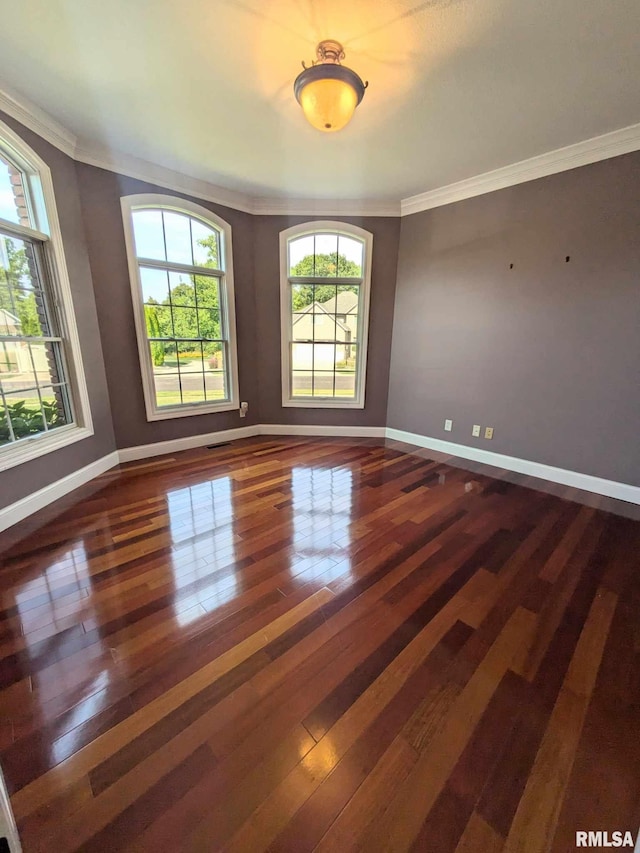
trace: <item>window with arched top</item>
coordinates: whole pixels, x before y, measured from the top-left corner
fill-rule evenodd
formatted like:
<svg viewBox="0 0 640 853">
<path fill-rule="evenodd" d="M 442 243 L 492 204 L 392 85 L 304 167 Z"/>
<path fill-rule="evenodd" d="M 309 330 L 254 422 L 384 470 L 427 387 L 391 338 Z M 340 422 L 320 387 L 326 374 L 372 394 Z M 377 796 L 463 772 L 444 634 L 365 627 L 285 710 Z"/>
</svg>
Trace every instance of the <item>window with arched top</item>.
<svg viewBox="0 0 640 853">
<path fill-rule="evenodd" d="M 93 433 L 90 410 L 70 287 L 50 170 L 44 161 L 11 129 L 0 122 L 0 471 L 9 468 L 89 436 Z"/>
<path fill-rule="evenodd" d="M 231 229 L 227 223 L 199 205 L 170 196 L 156 195 L 137 195 L 122 198 L 122 204 L 143 386 L 148 421 L 239 408 L 232 262 Z"/>
<path fill-rule="evenodd" d="M 372 247 L 373 235 L 361 228 L 341 222 L 322 221 L 293 226 L 280 234 L 281 272 L 282 402 L 285 407 L 342 408 L 364 408 Z"/>
</svg>

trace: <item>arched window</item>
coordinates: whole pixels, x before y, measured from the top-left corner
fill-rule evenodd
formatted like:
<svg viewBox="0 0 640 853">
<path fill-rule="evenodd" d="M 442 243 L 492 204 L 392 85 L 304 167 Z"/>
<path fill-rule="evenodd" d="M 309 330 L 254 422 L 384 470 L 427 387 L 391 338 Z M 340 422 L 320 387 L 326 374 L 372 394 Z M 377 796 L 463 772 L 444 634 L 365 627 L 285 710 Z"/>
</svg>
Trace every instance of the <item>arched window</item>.
<svg viewBox="0 0 640 853">
<path fill-rule="evenodd" d="M 341 222 L 323 221 L 297 225 L 282 232 L 280 236 L 281 264 L 282 402 L 285 407 L 364 408 L 372 243 L 373 236 L 363 229 Z"/>
<path fill-rule="evenodd" d="M 203 207 L 171 196 L 155 195 L 136 195 L 122 198 L 122 203 L 140 360 L 148 421 L 239 408 L 231 238 L 231 226 Z"/>
<path fill-rule="evenodd" d="M 0 470 L 6 469 L 91 435 L 93 431 L 70 288 L 50 172 L 47 166 L 11 129 L 0 123 Z"/>
</svg>

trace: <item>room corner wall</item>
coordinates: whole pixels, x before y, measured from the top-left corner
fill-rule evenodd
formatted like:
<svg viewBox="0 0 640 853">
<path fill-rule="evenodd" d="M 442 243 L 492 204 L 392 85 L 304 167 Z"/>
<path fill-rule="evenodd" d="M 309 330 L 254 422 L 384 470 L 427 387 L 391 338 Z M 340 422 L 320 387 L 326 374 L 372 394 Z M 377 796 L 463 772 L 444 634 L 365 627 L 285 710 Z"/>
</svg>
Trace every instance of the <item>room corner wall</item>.
<svg viewBox="0 0 640 853">
<path fill-rule="evenodd" d="M 402 218 L 387 423 L 389 427 L 634 485 L 640 485 L 640 153 L 634 153 Z M 494 440 L 471 437 L 472 424 L 495 427 Z M 453 432 L 443 432 L 444 418 L 453 418 Z"/>
<path fill-rule="evenodd" d="M 93 421 L 94 435 L 68 446 L 0 473 L 0 510 L 112 453 L 116 448 L 111 416 L 111 408 L 107 385 L 89 262 L 87 250 L 74 161 L 66 155 L 1 111 L 0 119 L 24 140 L 48 165 L 51 171 L 77 323 Z"/>
</svg>

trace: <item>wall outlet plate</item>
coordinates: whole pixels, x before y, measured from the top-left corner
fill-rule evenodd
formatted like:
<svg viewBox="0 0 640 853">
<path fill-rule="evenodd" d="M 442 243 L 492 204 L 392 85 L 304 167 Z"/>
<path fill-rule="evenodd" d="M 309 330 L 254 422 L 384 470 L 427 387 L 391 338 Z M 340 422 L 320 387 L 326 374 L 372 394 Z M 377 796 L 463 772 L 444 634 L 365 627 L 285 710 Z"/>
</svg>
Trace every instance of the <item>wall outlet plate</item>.
<svg viewBox="0 0 640 853">
<path fill-rule="evenodd" d="M 444 430 L 447 431 L 452 431 L 452 427 L 453 421 L 450 419 L 445 419 L 444 426 Z"/>
<path fill-rule="evenodd" d="M 481 425 L 473 425 L 472 430 L 472 436 L 477 437 L 479 437 L 481 433 Z"/>
<path fill-rule="evenodd" d="M 491 427 L 486 427 L 485 430 L 485 438 L 488 439 L 492 439 L 493 437 L 494 429 Z"/>
</svg>

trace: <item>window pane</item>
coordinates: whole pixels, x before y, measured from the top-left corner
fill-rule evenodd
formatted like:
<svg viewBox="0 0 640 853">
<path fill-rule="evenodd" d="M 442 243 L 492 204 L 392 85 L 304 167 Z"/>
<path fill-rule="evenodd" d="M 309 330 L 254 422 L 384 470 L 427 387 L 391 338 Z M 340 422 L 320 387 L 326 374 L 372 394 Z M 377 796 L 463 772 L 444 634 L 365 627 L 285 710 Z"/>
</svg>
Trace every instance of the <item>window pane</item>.
<svg viewBox="0 0 640 853">
<path fill-rule="evenodd" d="M 0 233 L 0 334 L 22 336 L 39 336 L 52 334 L 48 324 L 45 300 L 38 274 L 34 247 L 30 242 Z"/>
<path fill-rule="evenodd" d="M 342 325 L 337 323 L 336 316 L 322 313 L 318 313 L 314 315 L 314 341 L 319 341 L 332 342 L 344 338 L 344 331 Z"/>
<path fill-rule="evenodd" d="M 61 344 L 52 342 L 29 344 L 31 359 L 35 369 L 38 385 L 53 385 L 58 384 L 64 381 L 62 369 L 62 359 Z"/>
<path fill-rule="evenodd" d="M 160 306 L 147 303 L 144 307 L 147 334 L 149 338 L 169 338 L 174 336 L 171 309 L 169 306 Z"/>
<path fill-rule="evenodd" d="M 220 339 L 222 335 L 219 310 L 215 309 L 198 309 L 197 314 L 198 319 L 199 337 L 204 338 Z"/>
<path fill-rule="evenodd" d="M 25 190 L 23 174 L 0 154 L 0 217 L 10 222 L 27 226 L 31 225 L 27 202 L 27 194 Z"/>
<path fill-rule="evenodd" d="M 289 241 L 289 271 L 290 275 L 307 276 L 313 276 L 314 235 L 308 235 Z"/>
<path fill-rule="evenodd" d="M 339 275 L 342 277 L 361 277 L 362 273 L 364 245 L 361 241 L 343 235 L 339 235 L 338 242 L 339 268 Z"/>
<path fill-rule="evenodd" d="M 311 371 L 293 371 L 292 376 L 292 397 L 308 397 L 312 396 L 313 377 Z"/>
<path fill-rule="evenodd" d="M 181 371 L 180 376 L 182 388 L 182 402 L 185 404 L 192 404 L 204 402 L 205 398 L 204 389 L 204 377 L 202 369 L 202 362 L 200 358 L 200 369 L 198 369 L 194 360 L 184 371 L 181 363 Z"/>
<path fill-rule="evenodd" d="M 5 399 L 14 435 L 16 440 L 41 433 L 45 428 L 40 402 L 37 390 L 5 393 Z"/>
<path fill-rule="evenodd" d="M 178 373 L 162 372 L 154 370 L 154 377 L 156 393 L 156 402 L 159 407 L 181 405 L 182 399 L 180 388 L 180 378 Z"/>
<path fill-rule="evenodd" d="M 224 345 L 220 343 L 209 343 L 204 345 L 205 361 L 205 387 L 207 400 L 218 401 L 228 399 L 229 393 L 226 384 L 226 362 Z"/>
<path fill-rule="evenodd" d="M 71 422 L 68 390 L 66 385 L 58 385 L 54 386 L 41 388 L 42 407 L 47 424 L 49 430 L 62 426 Z"/>
<path fill-rule="evenodd" d="M 197 312 L 195 308 L 189 308 L 173 307 L 172 312 L 174 333 L 176 338 L 181 338 L 185 339 L 192 338 L 198 338 Z"/>
<path fill-rule="evenodd" d="M 355 397 L 357 363 L 357 346 L 353 344 L 346 345 L 337 347 L 336 360 L 336 374 L 335 393 L 336 397 L 353 398 Z"/>
<path fill-rule="evenodd" d="M 137 256 L 157 260 L 166 260 L 162 214 L 160 210 L 134 210 L 132 214 L 132 218 Z"/>
<path fill-rule="evenodd" d="M 312 274 L 316 277 L 336 277 L 338 274 L 338 235 L 334 234 L 318 234 L 315 238 L 315 246 L 314 269 Z"/>
<path fill-rule="evenodd" d="M 190 222 L 190 218 L 180 213 L 169 211 L 163 211 L 164 230 L 167 260 L 173 263 L 189 265 L 193 265 L 193 259 Z"/>
<path fill-rule="evenodd" d="M 313 340 L 313 331 L 314 315 L 310 310 L 304 313 L 297 313 L 292 315 L 292 340 L 309 341 Z"/>
<path fill-rule="evenodd" d="M 321 306 L 320 310 L 329 313 L 335 313 L 335 305 L 337 290 L 335 285 L 330 284 L 314 285 L 314 301 L 316 306 L 314 310 L 318 311 L 318 306 Z"/>
<path fill-rule="evenodd" d="M 295 312 L 299 312 L 313 303 L 314 299 L 313 285 L 291 285 L 291 309 Z"/>
<path fill-rule="evenodd" d="M 219 288 L 220 286 L 218 278 L 213 276 L 199 275 L 194 277 L 198 307 L 203 308 L 220 308 Z"/>
<path fill-rule="evenodd" d="M 305 371 L 313 369 L 313 344 L 303 343 L 293 343 L 291 349 L 291 362 L 293 371 L 303 370 Z"/>
<path fill-rule="evenodd" d="M 198 341 L 177 341 L 177 356 L 181 375 L 183 376 L 188 372 L 203 372 L 203 367 L 202 344 Z"/>
<path fill-rule="evenodd" d="M 169 284 L 171 296 L 171 303 L 175 306 L 195 306 L 196 302 L 195 291 L 192 276 L 183 273 L 169 272 Z"/>
<path fill-rule="evenodd" d="M 168 273 L 164 270 L 157 269 L 141 266 L 140 270 L 143 298 L 144 304 L 157 304 L 168 303 L 169 299 Z"/>
<path fill-rule="evenodd" d="M 220 249 L 220 242 L 218 232 L 208 227 L 198 220 L 191 218 L 192 238 L 192 248 L 195 265 L 209 267 L 216 269 L 222 269 Z"/>
<path fill-rule="evenodd" d="M 176 351 L 176 344 L 171 342 L 150 342 L 149 346 L 150 348 L 151 359 L 154 375 L 160 376 L 177 371 L 178 365 Z"/>
</svg>

